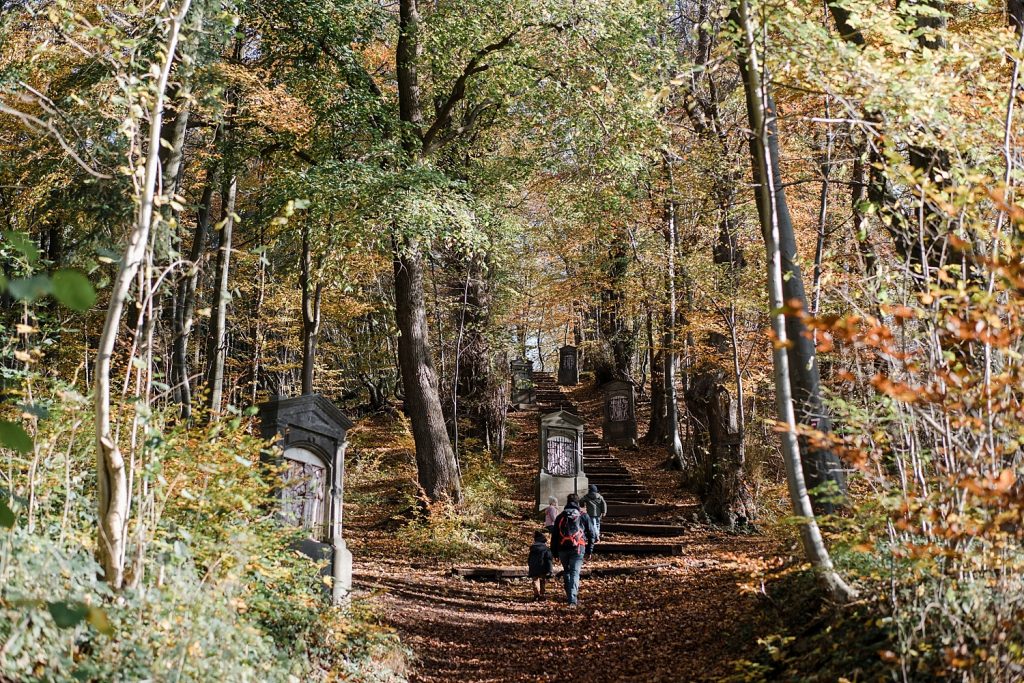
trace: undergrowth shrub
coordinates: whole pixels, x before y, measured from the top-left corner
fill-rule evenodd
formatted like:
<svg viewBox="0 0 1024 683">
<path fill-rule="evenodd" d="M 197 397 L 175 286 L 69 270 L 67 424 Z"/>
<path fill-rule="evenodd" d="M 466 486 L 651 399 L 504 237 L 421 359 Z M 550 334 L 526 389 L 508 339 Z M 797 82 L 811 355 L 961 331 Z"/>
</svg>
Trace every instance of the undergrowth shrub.
<svg viewBox="0 0 1024 683">
<path fill-rule="evenodd" d="M 275 469 L 265 464 L 265 443 L 251 436 L 248 418 L 238 414 L 204 430 L 171 425 L 158 414 L 147 416 L 145 457 L 133 463 L 133 510 L 128 529 L 128 586 L 116 594 L 98 578 L 103 573 L 95 560 L 96 517 L 88 403 L 66 387 L 37 404 L 48 406 L 35 423 L 34 450 L 24 454 L 7 450 L 0 496 L 17 516 L 11 529 L 0 528 L 0 678 L 20 681 L 123 680 L 235 681 L 402 680 L 405 655 L 395 636 L 358 600 L 343 608 L 334 608 L 319 564 L 291 548 L 302 533 L 279 522 L 273 490 L 277 480 Z"/>
<path fill-rule="evenodd" d="M 511 485 L 487 452 L 465 450 L 462 457 L 464 502 L 460 508 L 441 503 L 431 505 L 428 510 L 421 508 L 411 494 L 407 496 L 407 504 L 415 510 L 413 518 L 401 533 L 411 553 L 421 556 L 451 561 L 480 560 L 493 560 L 508 554 L 510 540 L 499 522 L 500 518 L 510 517 L 515 511 Z"/>
</svg>

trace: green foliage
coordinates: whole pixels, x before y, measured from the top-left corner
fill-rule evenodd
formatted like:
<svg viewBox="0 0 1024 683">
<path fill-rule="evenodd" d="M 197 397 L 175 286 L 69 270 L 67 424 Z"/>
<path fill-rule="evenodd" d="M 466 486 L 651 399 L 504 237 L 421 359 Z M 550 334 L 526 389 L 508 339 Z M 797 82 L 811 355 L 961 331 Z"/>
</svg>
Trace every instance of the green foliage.
<svg viewBox="0 0 1024 683">
<path fill-rule="evenodd" d="M 49 408 L 37 422 L 36 449 L 54 456 L 38 461 L 4 450 L 15 476 L 9 500 L 19 518 L 0 513 L 0 522 L 13 528 L 0 536 L 0 640 L 8 644 L 0 658 L 0 673 L 18 680 L 77 680 L 152 679 L 293 681 L 345 676 L 375 680 L 396 680 L 404 657 L 393 637 L 359 601 L 344 609 L 333 608 L 318 564 L 290 548 L 298 533 L 277 522 L 272 492 L 277 476 L 260 464 L 264 442 L 247 435 L 248 422 L 227 420 L 204 431 L 169 426 L 159 412 L 148 417 L 150 446 L 134 504 L 146 513 L 129 527 L 133 539 L 145 532 L 145 545 L 134 541 L 128 551 L 134 579 L 117 596 L 100 580 L 101 572 L 94 559 L 93 460 L 89 440 L 77 429 L 88 416 L 88 407 L 63 391 L 52 396 L 37 395 Z"/>
<path fill-rule="evenodd" d="M 458 507 L 442 504 L 433 505 L 427 510 L 420 508 L 410 494 L 405 503 L 415 511 L 413 519 L 402 528 L 399 535 L 409 552 L 418 556 L 449 561 L 491 560 L 507 555 L 516 549 L 511 544 L 516 541 L 503 532 L 499 519 L 512 515 L 516 511 L 510 506 L 511 486 L 487 453 L 467 449 L 463 461 L 463 505 Z"/>
<path fill-rule="evenodd" d="M 4 420 L 0 420 L 0 446 L 14 450 L 21 453 L 26 453 L 31 451 L 33 447 L 33 443 L 31 438 L 22 426 L 16 423 Z"/>
</svg>

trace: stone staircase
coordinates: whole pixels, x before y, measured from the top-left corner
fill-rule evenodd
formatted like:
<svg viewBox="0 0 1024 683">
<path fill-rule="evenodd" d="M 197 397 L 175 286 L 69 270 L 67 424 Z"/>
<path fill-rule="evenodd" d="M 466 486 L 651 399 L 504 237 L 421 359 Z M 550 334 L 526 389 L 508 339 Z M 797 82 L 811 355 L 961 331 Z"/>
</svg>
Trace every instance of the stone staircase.
<svg viewBox="0 0 1024 683">
<path fill-rule="evenodd" d="M 543 414 L 564 410 L 577 414 L 577 409 L 575 405 L 559 388 L 554 377 L 551 373 L 534 371 L 532 375 L 535 391 L 535 399 L 539 411 Z"/>
<path fill-rule="evenodd" d="M 663 522 L 638 522 L 634 520 L 655 515 L 674 509 L 672 505 L 659 504 L 645 486 L 635 480 L 631 473 L 596 434 L 585 430 L 583 445 L 583 469 L 590 483 L 598 486 L 608 505 L 608 510 L 602 529 L 602 537 L 607 539 L 597 545 L 594 551 L 603 554 L 654 554 L 681 555 L 683 546 L 677 543 L 649 542 L 618 542 L 611 539 L 621 536 L 669 537 L 682 535 L 683 527 Z M 562 410 L 579 415 L 577 405 L 559 388 L 552 373 L 534 372 L 532 376 L 535 388 L 537 408 L 541 415 Z"/>
</svg>

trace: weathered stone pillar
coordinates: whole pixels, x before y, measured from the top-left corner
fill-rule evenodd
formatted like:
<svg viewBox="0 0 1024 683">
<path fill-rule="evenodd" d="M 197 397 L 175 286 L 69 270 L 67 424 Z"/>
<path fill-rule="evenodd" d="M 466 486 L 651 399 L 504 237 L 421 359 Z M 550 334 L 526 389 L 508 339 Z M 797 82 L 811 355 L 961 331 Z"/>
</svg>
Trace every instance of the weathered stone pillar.
<svg viewBox="0 0 1024 683">
<path fill-rule="evenodd" d="M 609 445 L 634 448 L 637 443 L 637 424 L 635 410 L 635 391 L 632 383 L 620 380 L 614 380 L 605 384 L 601 388 L 604 395 L 604 415 L 602 429 L 604 442 Z"/>
<path fill-rule="evenodd" d="M 330 560 L 330 566 L 322 571 L 333 578 L 332 598 L 336 605 L 347 597 L 352 585 L 352 558 L 343 538 L 344 459 L 347 446 L 346 434 L 353 424 L 332 402 L 320 395 L 308 394 L 292 398 L 275 398 L 259 406 L 262 438 L 273 441 L 281 450 L 282 484 L 279 493 L 281 518 L 284 523 L 305 528 L 309 535 L 296 548 L 316 561 Z"/>
<path fill-rule="evenodd" d="M 576 386 L 579 382 L 578 355 L 578 349 L 570 345 L 566 345 L 559 349 L 559 359 L 558 384 L 566 386 Z"/>
<path fill-rule="evenodd" d="M 563 506 L 567 495 L 574 492 L 581 496 L 586 494 L 588 487 L 588 480 L 583 468 L 583 439 L 584 421 L 575 415 L 564 410 L 542 415 L 539 419 L 539 470 L 536 490 L 538 510 L 542 510 L 547 506 L 549 497 L 554 496 Z"/>
</svg>

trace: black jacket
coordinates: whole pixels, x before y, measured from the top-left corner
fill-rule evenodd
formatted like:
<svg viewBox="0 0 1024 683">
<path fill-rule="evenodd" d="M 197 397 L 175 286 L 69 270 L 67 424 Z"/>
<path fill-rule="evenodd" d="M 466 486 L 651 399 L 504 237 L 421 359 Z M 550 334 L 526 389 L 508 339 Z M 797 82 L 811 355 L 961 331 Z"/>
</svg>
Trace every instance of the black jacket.
<svg viewBox="0 0 1024 683">
<path fill-rule="evenodd" d="M 578 504 L 574 503 L 569 503 L 563 510 L 555 520 L 555 529 L 554 533 L 557 549 L 559 552 L 570 549 L 570 546 L 563 547 L 561 535 L 562 521 L 568 514 L 578 513 L 580 516 L 580 523 L 586 539 L 585 554 L 590 555 L 593 549 L 594 539 L 594 534 L 591 519 L 586 513 L 581 510 Z"/>
<path fill-rule="evenodd" d="M 529 578 L 550 576 L 553 572 L 553 556 L 547 542 L 536 542 L 531 545 L 528 560 Z"/>
<path fill-rule="evenodd" d="M 604 517 L 607 513 L 607 503 L 601 494 L 597 492 L 590 492 L 580 500 L 586 506 L 587 514 L 591 517 Z"/>
</svg>

